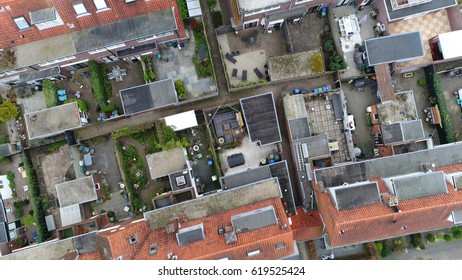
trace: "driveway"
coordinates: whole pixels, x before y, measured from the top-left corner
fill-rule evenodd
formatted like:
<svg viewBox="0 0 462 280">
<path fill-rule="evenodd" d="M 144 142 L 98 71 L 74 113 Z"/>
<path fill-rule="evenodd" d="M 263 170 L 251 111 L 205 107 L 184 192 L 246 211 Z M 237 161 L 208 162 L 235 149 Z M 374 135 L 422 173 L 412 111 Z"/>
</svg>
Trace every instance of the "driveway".
<svg viewBox="0 0 462 280">
<path fill-rule="evenodd" d="M 122 182 L 115 152 L 115 142 L 111 137 L 107 136 L 96 139 L 95 143 L 88 145 L 96 151 L 93 155 L 93 165 L 88 168 L 90 170 L 101 170 L 107 182 L 111 189 L 111 199 L 101 203 L 97 203 L 94 208 L 96 213 L 100 213 L 102 210 L 115 212 L 117 218 L 120 219 L 128 217 L 128 213 L 123 211 L 123 207 L 128 203 L 120 193 L 119 182 Z"/>
<path fill-rule="evenodd" d="M 379 101 L 374 93 L 373 95 L 372 92 L 369 80 L 366 80 L 366 86 L 361 90 L 354 88 L 352 84 L 343 83 L 343 90 L 347 104 L 348 112 L 354 116 L 356 128 L 353 134 L 354 141 L 364 154 L 366 158 L 372 158 L 374 154 L 373 150 L 375 146 L 374 141 L 371 135 L 371 128 L 368 124 L 366 110 L 367 107 L 375 104 Z"/>
</svg>

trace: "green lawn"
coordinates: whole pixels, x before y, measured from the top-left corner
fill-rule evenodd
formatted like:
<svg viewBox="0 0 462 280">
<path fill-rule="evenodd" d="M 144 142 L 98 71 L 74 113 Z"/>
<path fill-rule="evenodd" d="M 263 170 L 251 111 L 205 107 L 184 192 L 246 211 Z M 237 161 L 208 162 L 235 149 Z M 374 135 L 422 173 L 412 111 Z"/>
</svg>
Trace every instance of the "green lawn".
<svg viewBox="0 0 462 280">
<path fill-rule="evenodd" d="M 63 231 L 64 239 L 66 239 L 74 236 L 74 232 L 72 228 L 67 228 L 69 229 L 66 229 Z"/>
</svg>

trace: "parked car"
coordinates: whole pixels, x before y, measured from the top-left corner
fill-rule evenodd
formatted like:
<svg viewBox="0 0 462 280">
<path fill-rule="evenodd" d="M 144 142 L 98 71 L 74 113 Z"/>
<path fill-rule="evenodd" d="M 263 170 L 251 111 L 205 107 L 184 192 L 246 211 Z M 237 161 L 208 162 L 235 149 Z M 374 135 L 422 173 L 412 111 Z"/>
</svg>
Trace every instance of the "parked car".
<svg viewBox="0 0 462 280">
<path fill-rule="evenodd" d="M 353 86 L 357 88 L 361 88 L 365 86 L 366 84 L 366 80 L 364 79 L 357 79 L 353 81 Z"/>
<path fill-rule="evenodd" d="M 79 150 L 85 153 L 94 154 L 95 151 L 93 150 L 95 149 L 82 145 L 79 148 Z"/>
<path fill-rule="evenodd" d="M 462 69 L 455 69 L 457 70 L 453 70 L 446 73 L 446 76 L 450 78 L 462 77 Z"/>
</svg>

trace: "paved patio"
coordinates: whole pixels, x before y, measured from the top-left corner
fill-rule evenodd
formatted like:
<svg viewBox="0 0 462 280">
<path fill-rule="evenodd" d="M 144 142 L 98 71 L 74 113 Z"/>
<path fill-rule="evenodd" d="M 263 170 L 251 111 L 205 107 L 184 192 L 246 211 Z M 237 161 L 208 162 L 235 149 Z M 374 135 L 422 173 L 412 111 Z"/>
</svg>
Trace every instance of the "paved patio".
<svg viewBox="0 0 462 280">
<path fill-rule="evenodd" d="M 276 144 L 264 146 L 260 146 L 256 143 L 250 142 L 250 139 L 247 135 L 242 141 L 240 146 L 232 149 L 228 149 L 224 150 L 219 154 L 222 167 L 223 170 L 225 170 L 225 176 L 234 174 L 242 172 L 250 168 L 255 168 L 260 166 L 260 161 L 266 158 L 271 154 L 277 154 L 277 148 Z M 245 160 L 245 164 L 243 165 L 232 168 L 229 168 L 227 160 L 227 157 L 231 155 L 237 153 L 243 153 Z"/>
<path fill-rule="evenodd" d="M 155 64 L 158 77 L 160 80 L 170 78 L 174 80 L 182 79 L 190 95 L 194 98 L 196 98 L 217 90 L 215 82 L 212 77 L 202 78 L 198 78 L 192 59 L 195 53 L 195 45 L 193 37 L 190 42 L 185 44 L 185 47 L 181 48 L 182 49 L 172 47 L 162 50 L 161 54 L 162 58 L 167 59 L 168 57 L 168 62 L 163 60 L 155 59 Z M 190 33 L 192 37 L 194 32 L 190 31 Z"/>
<path fill-rule="evenodd" d="M 218 42 L 220 46 L 229 79 L 232 85 L 236 85 L 242 83 L 254 82 L 259 80 L 253 70 L 254 68 L 258 68 L 262 74 L 265 74 L 265 70 L 264 66 L 268 57 L 287 53 L 285 41 L 282 30 L 276 30 L 269 34 L 263 34 L 263 31 L 258 28 L 251 28 L 240 31 L 238 35 L 234 33 L 230 33 L 218 36 Z M 234 57 L 237 61 L 235 65 L 225 57 L 226 53 L 230 53 L 238 51 L 240 54 Z M 247 70 L 247 81 L 245 82 L 241 80 L 243 70 Z M 233 69 L 237 69 L 237 76 L 232 78 L 232 73 Z M 249 43 L 249 37 L 253 37 L 255 39 Z"/>
<path fill-rule="evenodd" d="M 429 45 L 428 40 L 439 34 L 449 32 L 451 31 L 451 29 L 446 10 L 444 9 L 434 13 L 430 13 L 426 15 L 406 20 L 399 21 L 395 23 L 389 23 L 388 27 L 390 34 L 397 34 L 406 33 L 414 31 L 420 31 L 422 38 L 422 42 L 425 53 L 424 57 L 397 64 L 397 68 L 411 68 L 411 67 L 432 62 L 432 57 Z"/>
<path fill-rule="evenodd" d="M 346 6 L 337 7 L 332 10 L 328 15 L 331 26 L 333 39 L 337 47 L 337 50 L 341 50 L 340 35 L 338 20 L 344 16 L 355 15 L 360 21 L 363 17 L 367 17 L 364 23 L 360 24 L 360 38 L 356 40 L 360 43 L 367 39 L 375 37 L 374 28 L 375 24 L 376 24 L 375 20 L 371 18 L 369 14 L 372 12 L 372 8 L 369 6 L 365 7 L 362 11 L 356 11 L 353 6 L 348 5 L 344 5 Z M 340 73 L 341 80 L 352 79 L 350 78 L 365 76 L 364 71 L 358 69 L 354 62 L 354 51 L 349 51 L 343 54 L 348 66 L 346 71 Z"/>
</svg>

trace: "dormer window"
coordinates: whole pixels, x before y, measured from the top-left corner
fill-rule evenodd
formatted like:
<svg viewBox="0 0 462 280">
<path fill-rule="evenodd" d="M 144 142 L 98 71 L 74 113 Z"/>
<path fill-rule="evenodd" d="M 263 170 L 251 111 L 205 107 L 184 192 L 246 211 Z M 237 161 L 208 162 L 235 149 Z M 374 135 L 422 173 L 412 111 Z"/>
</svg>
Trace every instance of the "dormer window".
<svg viewBox="0 0 462 280">
<path fill-rule="evenodd" d="M 93 0 L 95 6 L 97 10 L 97 12 L 104 11 L 109 9 L 107 5 L 105 0 Z"/>
<path fill-rule="evenodd" d="M 158 249 L 158 245 L 156 244 L 151 244 L 150 247 L 149 251 L 149 255 L 152 256 L 156 254 L 157 254 Z"/>
<path fill-rule="evenodd" d="M 136 235 L 134 235 L 130 237 L 129 242 L 130 245 L 135 244 L 137 242 L 137 238 Z"/>
<path fill-rule="evenodd" d="M 49 28 L 62 25 L 64 24 L 56 9 L 54 8 L 46 8 L 48 9 L 44 9 L 32 12 L 29 13 L 31 19 L 31 23 L 35 25 L 36 25 L 39 30 L 43 30 Z"/>
<path fill-rule="evenodd" d="M 89 14 L 84 4 L 80 0 L 80 2 L 73 3 L 73 7 L 77 15 L 77 16 L 81 16 L 88 15 Z"/>
</svg>

